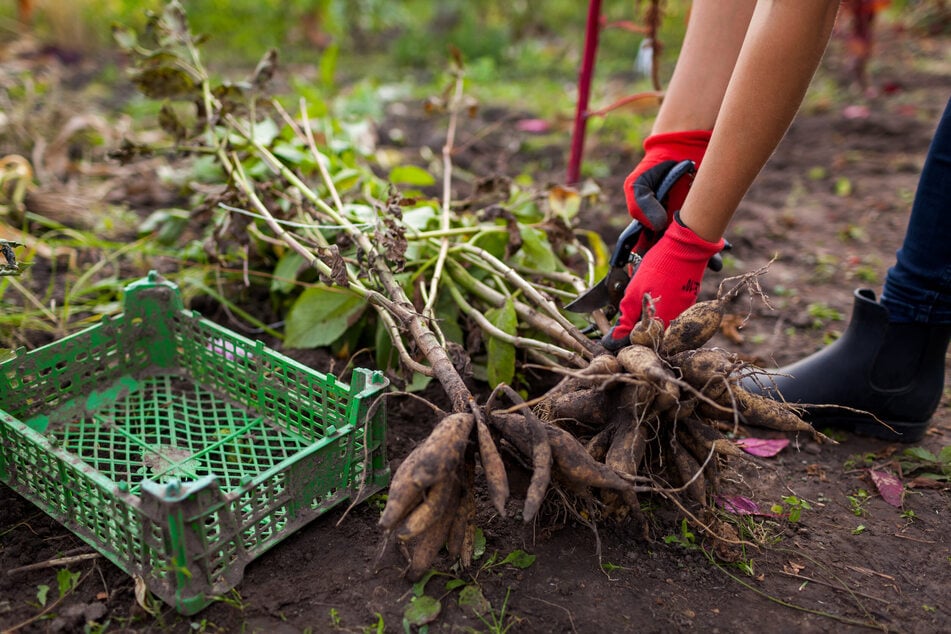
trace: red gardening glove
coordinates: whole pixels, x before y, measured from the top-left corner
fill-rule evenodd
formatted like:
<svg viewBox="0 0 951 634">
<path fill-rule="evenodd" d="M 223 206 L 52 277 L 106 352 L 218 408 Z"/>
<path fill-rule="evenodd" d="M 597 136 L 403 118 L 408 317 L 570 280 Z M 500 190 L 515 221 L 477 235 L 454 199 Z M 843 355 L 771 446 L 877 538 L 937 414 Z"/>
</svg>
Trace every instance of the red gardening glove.
<svg viewBox="0 0 951 634">
<path fill-rule="evenodd" d="M 675 214 L 674 220 L 660 239 L 645 255 L 629 284 L 620 305 L 621 314 L 616 325 L 602 338 L 602 344 L 612 352 L 628 345 L 630 332 L 641 316 L 643 295 L 647 292 L 653 298 L 656 314 L 666 325 L 687 308 L 695 303 L 708 262 L 713 255 L 720 252 L 725 244 L 722 238 L 715 242 L 706 241 L 680 222 L 679 214 Z"/>
<path fill-rule="evenodd" d="M 647 210 L 643 208 L 644 194 L 654 191 L 673 166 L 684 160 L 691 160 L 698 169 L 712 134 L 709 130 L 692 130 L 650 135 L 644 142 L 645 155 L 635 168 L 626 178 L 623 187 L 627 205 L 630 215 L 652 230 L 656 230 Z M 682 208 L 692 179 L 682 178 L 677 181 L 664 201 L 669 225 L 674 211 Z M 645 232 L 634 249 L 639 253 L 643 253 L 658 239 L 659 233 Z"/>
</svg>

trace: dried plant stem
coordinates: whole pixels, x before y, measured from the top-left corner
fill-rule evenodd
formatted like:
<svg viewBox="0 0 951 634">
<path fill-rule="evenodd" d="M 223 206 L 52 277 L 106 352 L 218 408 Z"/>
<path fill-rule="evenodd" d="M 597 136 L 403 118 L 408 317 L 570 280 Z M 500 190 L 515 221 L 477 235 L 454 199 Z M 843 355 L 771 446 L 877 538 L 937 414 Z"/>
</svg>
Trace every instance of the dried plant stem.
<svg viewBox="0 0 951 634">
<path fill-rule="evenodd" d="M 528 324 L 545 333 L 560 344 L 585 357 L 591 356 L 587 347 L 583 345 L 575 338 L 571 336 L 559 323 L 530 306 L 522 302 L 512 299 L 516 314 Z M 450 259 L 449 264 L 453 280 L 458 284 L 484 301 L 496 307 L 501 307 L 510 296 L 494 289 L 473 277 L 466 269 Z"/>
<path fill-rule="evenodd" d="M 582 345 L 590 354 L 595 355 L 602 351 L 601 346 L 584 336 L 558 309 L 552 301 L 542 295 L 536 288 L 493 255 L 484 249 L 468 244 L 463 244 L 458 247 L 462 252 L 480 259 L 489 266 L 490 270 L 500 275 L 515 288 L 523 293 L 537 305 L 567 333 Z"/>
<path fill-rule="evenodd" d="M 456 285 L 450 281 L 448 287 L 453 298 L 463 311 L 478 324 L 480 328 L 488 334 L 519 348 L 534 349 L 571 362 L 576 365 L 584 365 L 584 360 L 574 353 L 554 345 L 539 340 L 521 337 L 507 333 L 498 328 L 487 319 L 484 314 L 468 303 Z"/>
<path fill-rule="evenodd" d="M 442 147 L 443 181 L 442 201 L 440 213 L 440 228 L 443 232 L 449 229 L 451 217 L 451 182 L 453 165 L 451 157 L 455 136 L 458 114 L 458 106 L 461 101 L 463 84 L 463 76 L 462 72 L 455 72 L 453 95 L 449 110 L 449 118 L 446 141 Z M 449 241 L 447 236 L 441 238 L 439 251 L 430 281 L 430 292 L 423 310 L 424 315 L 433 315 L 433 307 L 438 296 L 438 287 L 449 251 Z"/>
</svg>

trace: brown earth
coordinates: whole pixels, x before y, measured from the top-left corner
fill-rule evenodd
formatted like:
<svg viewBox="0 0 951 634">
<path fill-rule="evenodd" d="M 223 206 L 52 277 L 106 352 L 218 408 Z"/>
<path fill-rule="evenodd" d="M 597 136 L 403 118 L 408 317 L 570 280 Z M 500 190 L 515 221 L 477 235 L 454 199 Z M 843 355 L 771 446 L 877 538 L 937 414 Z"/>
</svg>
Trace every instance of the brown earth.
<svg viewBox="0 0 951 634">
<path fill-rule="evenodd" d="M 737 565 L 710 560 L 698 546 L 706 542 L 698 531 L 694 544 L 682 532 L 677 511 L 652 500 L 653 542 L 640 544 L 611 525 L 594 530 L 555 512 L 553 502 L 531 526 L 493 515 L 483 497 L 479 519 L 486 538 L 486 553 L 467 570 L 452 569 L 444 558 L 424 591 L 441 600 L 442 610 L 429 631 L 589 632 L 602 631 L 683 632 L 846 632 L 870 629 L 916 633 L 947 631 L 951 612 L 951 549 L 947 535 L 951 502 L 946 486 L 927 487 L 908 475 L 902 508 L 885 503 L 868 476 L 869 466 L 891 469 L 904 446 L 855 436 L 841 436 L 837 445 L 819 445 L 801 436 L 776 457 L 736 463 L 724 491 L 748 496 L 765 508 L 790 496 L 809 502 L 799 521 L 760 517 L 748 521 L 752 544 Z M 733 243 L 732 262 L 722 274 L 709 274 L 703 293 L 710 295 L 721 277 L 755 269 L 774 259 L 763 281 L 773 308 L 741 298 L 732 304 L 743 341 L 722 334 L 713 342 L 767 365 L 792 361 L 814 351 L 847 324 L 853 287 L 870 286 L 877 291 L 901 241 L 920 167 L 936 122 L 951 92 L 949 41 L 904 37 L 882 40 L 873 79 L 890 94 L 854 100 L 869 106 L 867 117 L 847 119 L 841 106 L 811 100 L 746 198 L 727 234 Z M 167 608 L 155 619 L 136 605 L 132 580 L 102 558 L 69 566 L 84 575 L 81 585 L 44 618 L 17 631 L 83 631 L 83 611 L 99 624 L 88 631 L 195 632 L 404 631 L 403 614 L 415 591 L 401 575 L 403 559 L 392 547 L 379 559 L 378 503 L 331 511 L 250 564 L 235 595 L 189 618 Z M 9 574 L 10 569 L 89 549 L 84 543 L 5 486 L 0 486 L 0 626 L 10 628 L 41 612 L 34 602 L 39 584 L 56 588 L 56 567 Z M 600 183 L 609 200 L 589 212 L 588 223 L 610 236 L 624 225 L 618 185 L 637 154 L 594 137 L 588 145 L 588 160 L 605 160 L 614 176 Z M 389 401 L 388 453 L 393 469 L 434 424 L 428 407 L 410 398 Z M 504 121 L 467 149 L 471 161 L 507 174 L 522 162 L 542 158 L 518 151 L 525 134 Z M 945 396 L 921 445 L 935 452 L 951 444 L 951 385 L 946 378 Z M 478 587 L 493 609 L 480 618 L 459 602 L 460 591 L 446 584 L 457 579 Z M 822 303 L 840 312 L 845 319 L 815 325 L 808 305 Z M 537 557 L 525 569 L 499 563 L 506 555 L 520 549 Z M 288 352 L 322 370 L 330 370 L 326 354 Z M 551 181 L 560 180 L 564 162 L 551 159 Z M 438 153 L 439 132 L 421 134 Z"/>
</svg>

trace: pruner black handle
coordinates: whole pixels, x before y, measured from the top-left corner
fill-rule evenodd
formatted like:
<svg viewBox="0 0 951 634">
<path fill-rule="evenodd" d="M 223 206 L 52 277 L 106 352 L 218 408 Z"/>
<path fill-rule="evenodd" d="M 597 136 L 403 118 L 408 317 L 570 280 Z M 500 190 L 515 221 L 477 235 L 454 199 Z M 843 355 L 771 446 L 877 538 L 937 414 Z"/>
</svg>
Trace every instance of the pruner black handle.
<svg viewBox="0 0 951 634">
<path fill-rule="evenodd" d="M 690 160 L 683 160 L 673 166 L 661 182 L 657 189 L 656 194 L 657 200 L 663 204 L 669 193 L 672 188 L 680 178 L 695 171 L 695 163 Z"/>
<path fill-rule="evenodd" d="M 646 228 L 641 222 L 635 219 L 628 226 L 620 235 L 610 260 L 610 266 L 615 267 L 620 267 L 625 265 L 629 262 L 631 254 L 642 233 Z M 663 203 L 672 188 L 681 177 L 691 173 L 695 170 L 694 161 L 684 160 L 673 165 L 662 180 L 653 195 L 659 203 Z M 658 217 L 647 217 L 653 225 L 658 236 L 663 233 L 668 222 L 666 212 L 657 214 Z M 651 216 L 656 214 L 647 214 Z"/>
<path fill-rule="evenodd" d="M 644 229 L 644 225 L 640 221 L 635 219 L 628 225 L 620 235 L 611 257 L 609 263 L 612 268 L 624 267 L 629 261 L 631 254 L 639 239 Z"/>
<path fill-rule="evenodd" d="M 641 178 L 636 180 L 634 184 L 634 195 L 654 237 L 658 238 L 665 232 L 669 219 L 669 213 L 677 210 L 668 210 L 665 202 L 671 190 L 679 179 L 695 171 L 695 162 L 688 160 L 677 162 L 670 160 L 661 163 L 647 171 Z M 660 172 L 664 174 L 658 184 L 656 180 Z"/>
</svg>

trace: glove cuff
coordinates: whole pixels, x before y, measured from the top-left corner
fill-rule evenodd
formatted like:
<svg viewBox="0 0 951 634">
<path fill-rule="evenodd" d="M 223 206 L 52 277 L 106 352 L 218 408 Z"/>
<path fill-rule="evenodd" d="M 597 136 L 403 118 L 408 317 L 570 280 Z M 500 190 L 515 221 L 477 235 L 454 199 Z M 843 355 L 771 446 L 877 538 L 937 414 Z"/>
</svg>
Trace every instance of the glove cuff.
<svg viewBox="0 0 951 634">
<path fill-rule="evenodd" d="M 679 211 L 674 213 L 674 221 L 667 229 L 662 239 L 667 240 L 669 244 L 668 253 L 679 260 L 683 261 L 706 264 L 710 257 L 723 250 L 725 242 L 722 237 L 713 243 L 699 236 L 682 222 Z"/>
<path fill-rule="evenodd" d="M 655 164 L 667 160 L 674 160 L 678 161 L 688 159 L 699 165 L 705 153 L 712 134 L 712 130 L 688 130 L 650 135 L 644 141 L 645 159 L 650 158 L 651 163 Z"/>
</svg>

